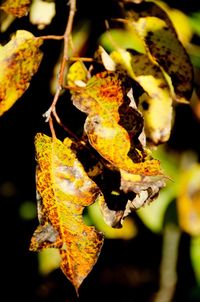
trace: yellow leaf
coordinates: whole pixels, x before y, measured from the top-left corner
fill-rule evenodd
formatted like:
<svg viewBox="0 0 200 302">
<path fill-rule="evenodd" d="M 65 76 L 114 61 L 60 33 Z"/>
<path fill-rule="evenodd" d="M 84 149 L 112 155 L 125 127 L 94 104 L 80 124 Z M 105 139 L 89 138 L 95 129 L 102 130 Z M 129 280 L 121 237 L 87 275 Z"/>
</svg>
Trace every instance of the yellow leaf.
<svg viewBox="0 0 200 302">
<path fill-rule="evenodd" d="M 120 109 L 124 110 L 125 98 L 125 93 L 122 82 L 119 75 L 117 73 L 109 72 L 103 72 L 95 75 L 88 81 L 86 87 L 78 91 L 80 92 L 72 92 L 72 97 L 74 105 L 80 110 L 88 114 L 88 116 L 85 122 L 84 129 L 88 137 L 90 144 L 96 149 L 98 153 L 118 169 L 122 169 L 130 173 L 146 175 L 156 175 L 161 174 L 159 161 L 151 159 L 142 162 L 145 158 L 141 158 L 139 163 L 134 162 L 134 158 L 129 157 L 128 153 L 133 151 L 138 154 L 136 146 L 132 146 L 133 141 L 124 127 L 120 124 L 121 122 Z M 129 119 L 133 124 L 135 135 L 136 140 L 139 131 L 141 131 L 141 124 L 142 118 L 136 109 L 129 112 L 130 118 Z M 134 118 L 131 117 L 132 114 Z"/>
<path fill-rule="evenodd" d="M 32 0 L 5 0 L 1 6 L 0 5 L 1 10 L 2 8 L 6 13 L 11 14 L 18 17 L 22 17 L 28 13 L 29 8 L 31 1 Z"/>
<path fill-rule="evenodd" d="M 142 112 L 144 119 L 145 133 L 148 139 L 156 145 L 164 142 L 168 140 L 170 135 L 171 130 L 172 116 L 172 96 L 167 82 L 161 70 L 158 65 L 153 62 L 146 54 L 142 54 L 135 52 L 127 51 L 120 49 L 111 53 L 111 57 L 116 64 L 116 69 L 125 70 L 128 74 L 131 77 L 140 84 L 140 85 L 144 90 L 144 92 L 139 99 L 139 104 L 138 109 Z"/>
<path fill-rule="evenodd" d="M 6 111 L 19 99 L 29 86 L 31 78 L 37 71 L 39 66 L 42 59 L 42 54 L 39 48 L 42 43 L 41 39 L 35 38 L 29 31 L 19 30 L 5 46 L 0 48 L 0 64 L 1 68 L 0 77 L 0 116 Z"/>
<path fill-rule="evenodd" d="M 176 34 L 170 29 L 164 21 L 158 18 L 154 17 L 148 17 L 144 18 L 140 18 L 136 25 L 137 28 L 141 36 L 143 37 L 151 55 L 170 77 L 173 85 L 176 96 L 179 101 L 189 100 L 191 96 L 193 83 L 193 71 L 191 63 L 188 55 L 182 45 L 179 41 Z"/>
<path fill-rule="evenodd" d="M 79 287 L 96 262 L 102 246 L 103 240 L 102 234 L 97 232 L 94 227 L 89 227 L 84 224 L 82 215 L 84 207 L 93 203 L 99 193 L 99 189 L 93 181 L 89 179 L 81 164 L 77 159 L 71 148 L 72 141 L 67 138 L 63 143 L 57 139 L 52 139 L 45 135 L 38 133 L 35 139 L 37 159 L 38 164 L 37 173 L 38 207 L 38 212 L 40 225 L 36 230 L 32 238 L 30 249 L 34 251 L 50 247 L 59 249 L 61 257 L 61 269 L 74 286 L 77 292 Z"/>
<path fill-rule="evenodd" d="M 189 170 L 181 173 L 180 186 L 180 190 L 178 194 L 177 203 L 179 222 L 182 229 L 190 234 L 195 236 L 200 234 L 200 164 L 194 164 Z"/>
<path fill-rule="evenodd" d="M 125 14 L 125 18 L 127 18 L 143 40 L 150 55 L 164 70 L 170 76 L 176 99 L 181 102 L 184 102 L 189 100 L 191 96 L 193 87 L 193 69 L 188 55 L 178 38 L 176 32 L 172 23 L 165 11 L 155 3 L 151 2 L 144 2 L 138 5 L 131 2 L 124 3 Z"/>
</svg>

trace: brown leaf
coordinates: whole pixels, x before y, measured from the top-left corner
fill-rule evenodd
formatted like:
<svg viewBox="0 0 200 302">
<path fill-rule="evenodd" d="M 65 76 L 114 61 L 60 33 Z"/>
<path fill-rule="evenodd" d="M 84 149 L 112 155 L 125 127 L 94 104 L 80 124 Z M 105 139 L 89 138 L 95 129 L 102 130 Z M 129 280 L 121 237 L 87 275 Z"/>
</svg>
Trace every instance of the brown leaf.
<svg viewBox="0 0 200 302">
<path fill-rule="evenodd" d="M 37 189 L 40 197 L 38 208 L 40 224 L 32 237 L 30 249 L 34 251 L 49 247 L 54 247 L 59 249 L 61 257 L 61 269 L 74 286 L 77 292 L 82 282 L 91 270 L 98 258 L 103 242 L 102 234 L 96 231 L 94 227 L 86 226 L 83 222 L 82 214 L 85 207 L 93 203 L 99 193 L 98 187 L 87 175 L 82 166 L 71 149 L 72 141 L 67 138 L 63 143 L 57 139 L 53 139 L 40 133 L 36 135 L 35 142 L 38 165 L 37 174 Z"/>
</svg>

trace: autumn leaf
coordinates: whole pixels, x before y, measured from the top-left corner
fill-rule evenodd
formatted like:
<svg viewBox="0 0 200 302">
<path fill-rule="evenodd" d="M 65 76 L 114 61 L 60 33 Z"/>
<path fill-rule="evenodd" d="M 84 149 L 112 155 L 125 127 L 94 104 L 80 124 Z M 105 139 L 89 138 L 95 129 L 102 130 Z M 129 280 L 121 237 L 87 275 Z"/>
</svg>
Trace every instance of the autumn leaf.
<svg viewBox="0 0 200 302">
<path fill-rule="evenodd" d="M 173 87 L 176 99 L 181 102 L 188 101 L 191 97 L 193 85 L 193 69 L 188 55 L 178 38 L 172 23 L 166 13 L 159 6 L 154 3 L 143 3 L 137 6 L 130 2 L 125 3 L 125 18 L 127 18 L 135 28 L 140 36 L 143 40 L 149 53 L 152 57 L 163 69 L 170 77 Z"/>
<path fill-rule="evenodd" d="M 1 68 L 0 79 L 0 115 L 7 111 L 22 95 L 26 91 L 29 86 L 31 78 L 37 71 L 39 66 L 42 59 L 42 54 L 39 48 L 42 43 L 41 39 L 35 38 L 29 31 L 19 30 L 6 45 L 0 48 L 0 64 Z"/>
<path fill-rule="evenodd" d="M 143 88 L 144 92 L 139 98 L 139 103 L 138 108 L 143 115 L 144 119 L 145 133 L 147 137 L 153 144 L 157 145 L 164 142 L 168 140 L 170 135 L 171 130 L 172 116 L 172 97 L 170 89 L 161 69 L 146 54 L 141 54 L 131 50 L 127 51 L 122 49 L 118 49 L 110 54 L 111 57 L 116 64 L 115 69 L 121 71 L 123 70 L 132 78 Z"/>
<path fill-rule="evenodd" d="M 200 164 L 193 164 L 193 166 L 189 169 L 181 173 L 180 184 L 180 188 L 178 193 L 177 204 L 178 216 L 180 225 L 183 230 L 194 236 L 200 235 Z"/>
<path fill-rule="evenodd" d="M 79 90 L 79 92 L 72 91 L 72 96 L 73 104 L 80 110 L 88 114 L 88 116 L 85 122 L 84 129 L 93 148 L 105 159 L 118 169 L 123 169 L 128 172 L 136 174 L 153 175 L 161 174 L 159 161 L 151 159 L 144 162 L 135 163 L 128 155 L 129 151 L 135 147 L 130 146 L 133 142 L 125 128 L 120 125 L 120 118 L 119 109 L 124 104 L 125 94 L 122 81 L 120 79 L 117 73 L 105 71 L 97 74 L 88 81 L 86 87 Z"/>
<path fill-rule="evenodd" d="M 36 251 L 45 248 L 51 247 L 59 249 L 61 257 L 61 269 L 74 286 L 77 292 L 82 282 L 91 270 L 96 262 L 103 243 L 103 239 L 102 234 L 96 231 L 94 227 L 89 227 L 84 224 L 82 215 L 84 207 L 88 206 L 94 202 L 99 192 L 97 185 L 89 178 L 71 148 L 72 141 L 67 137 L 63 143 L 58 140 L 39 133 L 36 136 L 35 141 L 38 166 L 37 171 L 38 210 L 40 224 L 33 236 L 31 243 L 30 249 Z"/>
<path fill-rule="evenodd" d="M 22 17 L 28 13 L 29 8 L 31 1 L 32 0 L 5 0 L 1 6 L 0 5 L 1 10 L 2 8 L 6 13 L 11 14 L 18 17 Z"/>
</svg>

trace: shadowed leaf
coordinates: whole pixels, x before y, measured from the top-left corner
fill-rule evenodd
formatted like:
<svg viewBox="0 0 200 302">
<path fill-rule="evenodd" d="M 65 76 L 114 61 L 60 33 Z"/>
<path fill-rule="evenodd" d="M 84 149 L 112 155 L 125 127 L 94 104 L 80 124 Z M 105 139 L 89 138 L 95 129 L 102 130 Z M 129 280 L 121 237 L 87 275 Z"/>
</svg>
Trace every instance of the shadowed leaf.
<svg viewBox="0 0 200 302">
<path fill-rule="evenodd" d="M 86 87 L 77 92 L 72 92 L 72 97 L 74 105 L 80 110 L 88 114 L 88 116 L 85 122 L 84 128 L 90 143 L 94 149 L 96 149 L 98 153 L 118 169 L 123 169 L 130 173 L 146 175 L 156 175 L 161 174 L 159 162 L 156 160 L 151 159 L 144 162 L 133 162 L 136 160 L 127 154 L 135 147 L 131 145 L 134 142 L 125 128 L 121 126 L 119 110 L 124 103 L 125 93 L 122 82 L 118 73 L 106 72 L 99 73 L 92 77 L 87 83 Z M 140 115 L 138 115 L 138 121 L 140 121 Z"/>
<path fill-rule="evenodd" d="M 26 91 L 29 86 L 31 78 L 37 71 L 39 66 L 42 59 L 42 54 L 39 48 L 42 43 L 40 39 L 35 38 L 30 32 L 22 30 L 17 31 L 15 36 L 13 36 L 11 41 L 4 46 L 0 48 L 0 64 L 1 68 L 0 77 L 0 115 L 7 111 L 22 95 Z"/>
<path fill-rule="evenodd" d="M 148 139 L 156 145 L 164 142 L 168 140 L 170 135 L 171 128 L 172 112 L 172 96 L 167 82 L 161 70 L 158 65 L 153 62 L 146 54 L 141 54 L 131 50 L 127 51 L 120 49 L 120 50 L 111 52 L 111 57 L 116 64 L 116 70 L 125 70 L 129 76 L 133 78 L 143 88 L 144 92 L 139 99 L 139 103 L 138 108 L 143 115 L 144 119 L 145 133 Z"/>
<path fill-rule="evenodd" d="M 11 14 L 18 17 L 22 17 L 28 13 L 29 8 L 31 1 L 32 0 L 5 0 L 1 6 L 0 5 L 1 10 L 2 8 L 6 13 Z"/>
<path fill-rule="evenodd" d="M 147 49 L 153 58 L 164 70 L 170 77 L 174 89 L 175 95 L 177 100 L 183 102 L 189 100 L 192 94 L 193 82 L 193 69 L 189 57 L 184 48 L 178 39 L 178 38 L 172 23 L 164 10 L 154 3 L 143 3 L 137 6 L 129 1 L 125 6 L 125 17 L 132 22 L 132 24 L 136 29 L 146 45 Z"/>
<path fill-rule="evenodd" d="M 89 179 L 82 166 L 71 149 L 71 140 L 67 138 L 63 143 L 57 139 L 51 139 L 50 137 L 37 133 L 35 142 L 38 165 L 37 174 L 37 189 L 39 194 L 38 203 L 38 212 L 40 224 L 36 230 L 32 238 L 30 249 L 34 251 L 50 247 L 59 248 L 61 259 L 61 269 L 74 286 L 77 292 L 79 287 L 96 262 L 103 243 L 103 239 L 102 234 L 97 232 L 94 227 L 86 226 L 83 222 L 82 213 L 84 208 L 94 202 L 99 193 L 99 189 L 93 181 Z"/>
</svg>

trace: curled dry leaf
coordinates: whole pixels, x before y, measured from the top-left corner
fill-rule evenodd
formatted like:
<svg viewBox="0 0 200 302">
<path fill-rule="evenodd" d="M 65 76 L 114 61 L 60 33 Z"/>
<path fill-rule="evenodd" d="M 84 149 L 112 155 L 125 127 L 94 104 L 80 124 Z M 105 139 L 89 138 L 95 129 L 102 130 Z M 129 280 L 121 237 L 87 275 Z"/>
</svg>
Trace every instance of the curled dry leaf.
<svg viewBox="0 0 200 302">
<path fill-rule="evenodd" d="M 88 115 L 85 122 L 84 128 L 90 143 L 95 150 L 105 159 L 110 162 L 116 171 L 120 171 L 121 175 L 121 187 L 115 187 L 113 192 L 109 192 L 105 190 L 106 184 L 103 184 L 102 190 L 103 194 L 98 199 L 100 208 L 106 223 L 113 227 L 121 227 L 124 217 L 127 216 L 130 208 L 136 209 L 153 200 L 165 183 L 160 167 L 159 161 L 152 159 L 150 150 L 145 148 L 145 139 L 140 136 L 144 136 L 143 129 L 143 118 L 130 94 L 131 90 L 127 93 L 126 88 L 124 88 L 123 77 L 122 73 L 117 71 L 115 72 L 107 71 L 96 74 L 89 80 L 84 88 L 77 90 L 71 90 L 73 103 L 80 110 L 84 112 Z M 74 87 L 75 79 L 86 80 L 85 76 L 86 74 L 81 63 L 76 62 L 69 71 L 68 80 L 69 85 Z M 121 208 L 115 205 L 119 202 L 118 194 L 123 205 Z M 103 172 L 102 180 L 105 176 Z M 80 67 L 80 73 L 77 71 Z M 108 58 L 104 57 L 104 61 Z M 130 202 L 128 200 L 132 198 Z"/>
<path fill-rule="evenodd" d="M 146 204 L 148 204 L 154 200 L 157 197 L 160 190 L 162 188 L 165 186 L 165 177 L 163 176 L 152 176 L 134 175 L 121 170 L 121 185 L 120 189 L 124 191 L 125 192 L 134 192 L 136 195 L 131 199 L 127 202 L 125 210 L 123 215 L 123 219 L 127 216 L 128 216 L 130 212 L 139 208 Z"/>
<path fill-rule="evenodd" d="M 5 112 L 19 99 L 29 86 L 30 81 L 33 76 L 37 71 L 39 66 L 42 59 L 42 53 L 39 48 L 42 43 L 42 40 L 34 37 L 29 31 L 19 30 L 6 45 L 0 48 L 0 64 L 1 68 L 0 79 L 0 116 Z"/>
<path fill-rule="evenodd" d="M 120 74 L 105 71 L 97 74 L 88 81 L 86 87 L 77 91 L 72 91 L 72 96 L 73 104 L 80 110 L 88 114 L 85 122 L 84 129 L 93 148 L 105 159 L 112 164 L 115 168 L 124 170 L 131 173 L 145 175 L 157 175 L 161 174 L 159 161 L 150 159 L 145 162 L 134 162 L 134 158 L 129 157 L 129 152 L 135 147 L 131 145 L 134 142 L 125 128 L 120 125 L 120 109 L 124 103 L 124 99 L 126 94 L 124 90 L 122 81 L 120 79 Z"/>
<path fill-rule="evenodd" d="M 32 0 L 5 0 L 0 7 L 0 8 L 6 12 L 6 13 L 11 14 L 17 17 L 22 17 L 28 13 L 29 8 L 31 1 Z"/>
<path fill-rule="evenodd" d="M 96 184 L 88 177 L 81 164 L 77 159 L 71 148 L 72 141 L 67 138 L 63 143 L 57 139 L 53 139 L 45 135 L 38 133 L 35 138 L 36 152 L 38 165 L 37 172 L 38 210 L 40 224 L 32 237 L 30 249 L 36 251 L 44 248 L 53 247 L 59 249 L 61 257 L 61 269 L 74 286 L 77 292 L 79 287 L 94 265 L 98 258 L 103 242 L 103 238 L 102 234 L 96 231 L 94 227 L 84 225 L 82 214 L 84 207 L 88 206 L 96 200 L 99 190 Z"/>
</svg>

